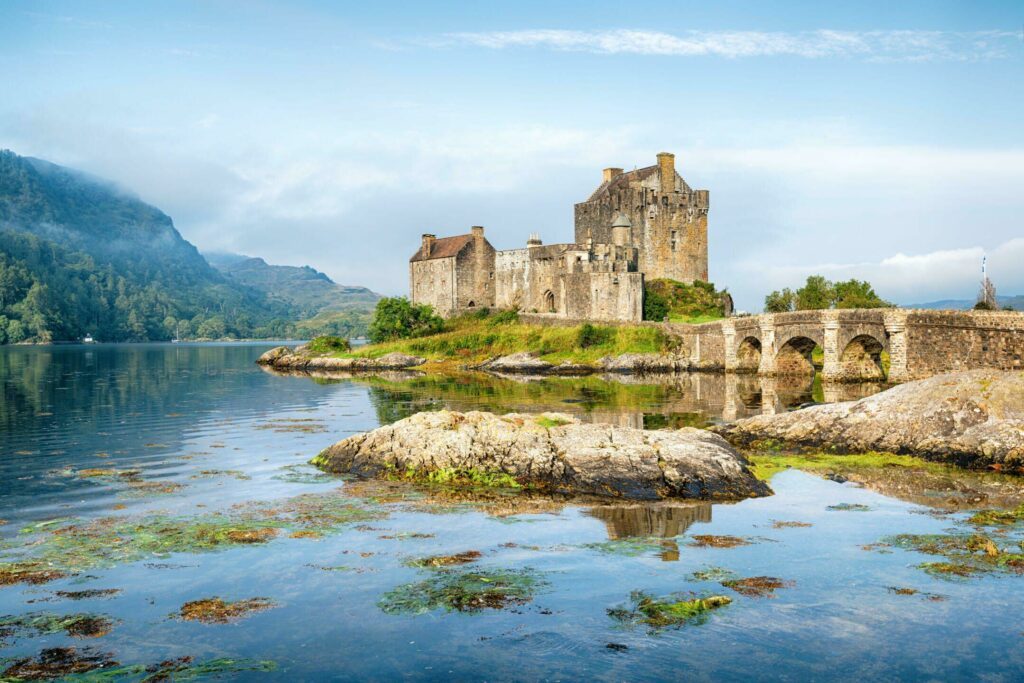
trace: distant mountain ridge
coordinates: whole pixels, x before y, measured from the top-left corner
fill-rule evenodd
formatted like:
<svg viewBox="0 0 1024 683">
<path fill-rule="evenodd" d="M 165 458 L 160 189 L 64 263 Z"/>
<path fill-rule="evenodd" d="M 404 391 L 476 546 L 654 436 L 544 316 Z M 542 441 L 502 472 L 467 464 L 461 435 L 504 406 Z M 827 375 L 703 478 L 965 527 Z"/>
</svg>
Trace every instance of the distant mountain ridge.
<svg viewBox="0 0 1024 683">
<path fill-rule="evenodd" d="M 263 292 L 269 297 L 292 307 L 300 317 L 309 317 L 325 311 L 342 311 L 352 309 L 372 309 L 381 296 L 365 287 L 338 285 L 325 274 L 309 266 L 270 265 L 262 258 L 229 253 L 214 252 L 204 254 L 208 262 L 230 279 Z"/>
<path fill-rule="evenodd" d="M 905 305 L 904 308 L 909 308 L 941 310 L 943 309 L 952 310 L 969 310 L 976 304 L 976 299 L 947 299 L 931 302 Z M 1024 295 L 1017 295 L 1011 296 L 997 295 L 996 299 L 999 307 L 1009 306 L 1018 311 L 1024 311 Z"/>
<path fill-rule="evenodd" d="M 319 333 L 363 334 L 368 313 L 346 303 L 377 297 L 371 292 L 340 292 L 326 276 L 311 269 L 278 269 L 256 258 L 241 262 L 242 273 L 229 276 L 210 265 L 197 249 L 180 235 L 169 216 L 112 183 L 51 163 L 0 149 L 0 343 L 76 340 L 90 334 L 100 341 L 145 341 L 169 339 L 178 334 L 185 338 L 291 338 Z M 302 319 L 319 313 L 330 304 L 345 313 L 298 324 Z"/>
</svg>

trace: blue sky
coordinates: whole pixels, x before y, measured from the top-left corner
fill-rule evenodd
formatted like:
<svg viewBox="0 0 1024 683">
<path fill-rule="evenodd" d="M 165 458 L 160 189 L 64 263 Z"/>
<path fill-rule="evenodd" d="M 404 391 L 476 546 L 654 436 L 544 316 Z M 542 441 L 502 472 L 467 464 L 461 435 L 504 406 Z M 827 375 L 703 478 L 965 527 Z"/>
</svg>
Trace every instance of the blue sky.
<svg viewBox="0 0 1024 683">
<path fill-rule="evenodd" d="M 980 256 L 986 252 L 999 292 L 1024 294 L 1024 7 L 1018 2 L 800 2 L 372 3 L 286 2 L 60 2 L 5 0 L 0 8 L 0 146 L 109 177 L 171 214 L 183 235 L 204 250 L 227 250 L 262 256 L 270 262 L 313 265 L 345 284 L 364 284 L 389 295 L 407 291 L 406 262 L 422 233 L 455 234 L 481 223 L 497 248 L 519 247 L 531 231 L 554 243 L 572 238 L 572 205 L 592 192 L 604 166 L 648 166 L 658 151 L 675 151 L 679 170 L 693 187 L 710 189 L 711 279 L 735 293 L 739 307 L 759 311 L 766 290 L 797 284 L 810 273 L 871 279 L 882 295 L 902 303 L 976 295 Z"/>
</svg>

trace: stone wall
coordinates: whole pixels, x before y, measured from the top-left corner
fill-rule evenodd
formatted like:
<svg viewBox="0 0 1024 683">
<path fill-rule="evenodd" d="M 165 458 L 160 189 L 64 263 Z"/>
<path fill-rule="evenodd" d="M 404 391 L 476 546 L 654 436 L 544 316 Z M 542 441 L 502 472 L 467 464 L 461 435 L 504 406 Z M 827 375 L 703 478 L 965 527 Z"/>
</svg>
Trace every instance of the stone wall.
<svg viewBox="0 0 1024 683">
<path fill-rule="evenodd" d="M 446 317 L 452 315 L 455 309 L 456 293 L 456 261 L 453 257 L 410 262 L 410 300 L 418 304 L 430 304 L 438 314 Z"/>
<path fill-rule="evenodd" d="M 584 243 L 589 239 L 603 243 L 614 243 L 611 225 L 619 213 L 626 214 L 631 224 L 629 241 L 639 249 L 639 269 L 648 279 L 669 278 L 683 282 L 708 281 L 708 253 L 707 220 L 710 194 L 705 190 L 692 190 L 674 170 L 674 156 L 661 154 L 657 166 L 626 173 L 605 183 L 595 196 L 589 200 L 575 205 L 575 242 Z M 672 181 L 670 186 L 665 186 L 668 179 Z"/>
<path fill-rule="evenodd" d="M 1015 312 L 987 311 L 972 311 L 968 312 L 916 310 L 905 312 L 907 379 L 922 378 L 943 372 L 993 366 L 1005 370 L 1024 370 L 1024 314 Z"/>
</svg>

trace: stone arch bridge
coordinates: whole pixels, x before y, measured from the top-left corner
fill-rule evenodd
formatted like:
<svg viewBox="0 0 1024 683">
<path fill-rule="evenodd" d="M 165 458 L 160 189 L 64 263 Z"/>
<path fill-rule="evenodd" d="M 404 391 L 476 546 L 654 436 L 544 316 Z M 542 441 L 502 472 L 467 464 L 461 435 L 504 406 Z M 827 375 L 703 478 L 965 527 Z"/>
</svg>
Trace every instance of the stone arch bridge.
<svg viewBox="0 0 1024 683">
<path fill-rule="evenodd" d="M 690 357 L 690 368 L 772 376 L 814 374 L 813 352 L 816 347 L 823 349 L 822 380 L 831 382 L 877 380 L 901 382 L 950 371 L 986 367 L 1024 371 L 1024 313 L 995 311 L 942 311 L 898 309 L 853 309 L 806 311 L 738 317 L 695 326 L 661 323 L 670 333 L 682 339 Z M 882 355 L 888 356 L 887 368 Z"/>
</svg>

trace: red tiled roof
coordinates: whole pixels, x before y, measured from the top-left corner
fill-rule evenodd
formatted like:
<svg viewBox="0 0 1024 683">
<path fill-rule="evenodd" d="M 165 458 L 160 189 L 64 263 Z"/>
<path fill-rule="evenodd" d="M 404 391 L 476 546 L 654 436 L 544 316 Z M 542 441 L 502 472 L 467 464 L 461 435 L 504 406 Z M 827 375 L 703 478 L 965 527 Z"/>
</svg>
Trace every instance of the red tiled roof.
<svg viewBox="0 0 1024 683">
<path fill-rule="evenodd" d="M 413 262 L 451 257 L 455 256 L 474 238 L 471 234 L 455 236 L 435 239 L 432 246 L 428 257 L 424 257 L 422 246 L 417 251 L 409 261 Z"/>
</svg>

